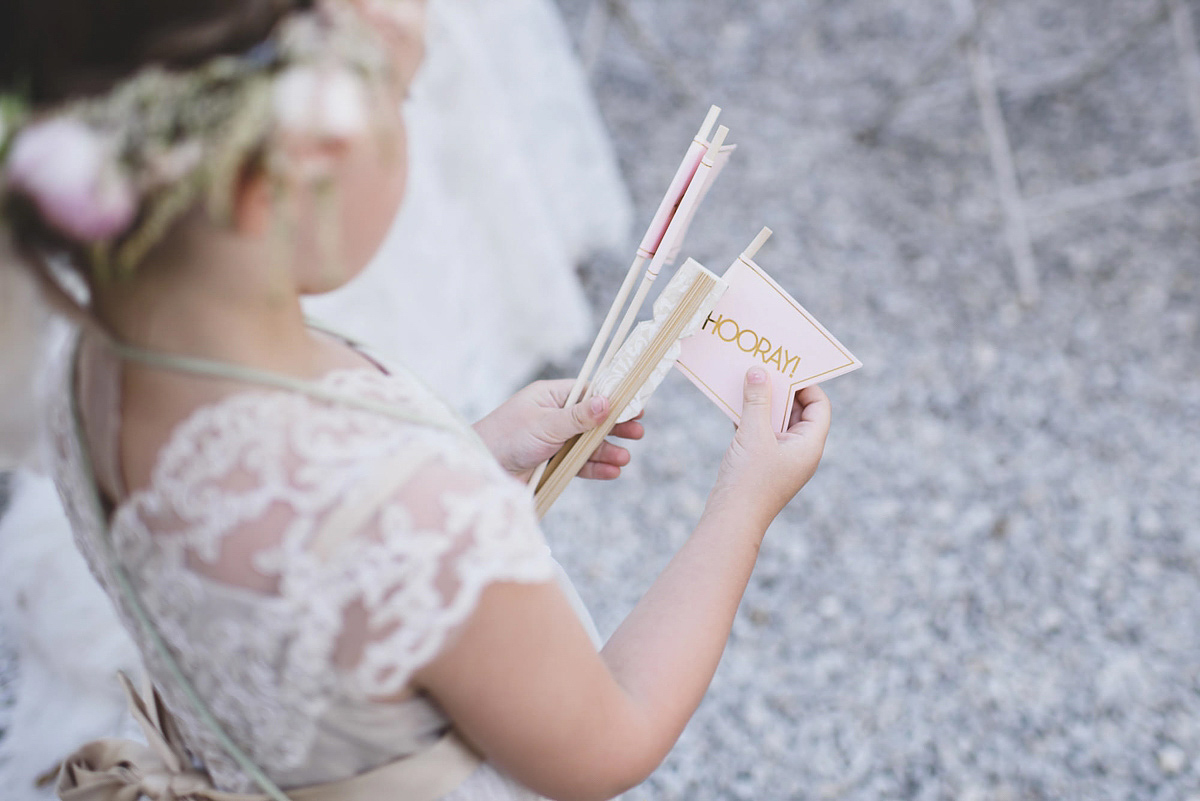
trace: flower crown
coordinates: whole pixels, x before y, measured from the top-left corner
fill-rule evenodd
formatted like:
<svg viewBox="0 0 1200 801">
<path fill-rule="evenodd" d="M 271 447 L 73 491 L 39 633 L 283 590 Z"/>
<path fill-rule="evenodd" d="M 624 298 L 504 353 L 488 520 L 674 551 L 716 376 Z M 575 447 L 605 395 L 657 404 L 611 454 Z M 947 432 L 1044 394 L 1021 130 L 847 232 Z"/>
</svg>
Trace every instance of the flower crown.
<svg viewBox="0 0 1200 801">
<path fill-rule="evenodd" d="M 347 141 L 366 134 L 380 117 L 376 112 L 406 89 L 419 58 L 425 4 L 419 0 L 325 0 L 309 11 L 293 13 L 282 20 L 266 40 L 241 56 L 218 56 L 194 69 L 179 71 L 147 66 L 102 96 L 72 101 L 36 114 L 17 96 L 0 94 L 0 229 L 14 224 L 10 210 L 21 205 L 35 210 L 42 224 L 67 241 L 82 248 L 99 274 L 129 275 L 178 218 L 201 201 L 216 221 L 228 219 L 237 183 L 247 165 L 261 164 L 272 170 L 286 163 L 284 141 Z"/>
</svg>

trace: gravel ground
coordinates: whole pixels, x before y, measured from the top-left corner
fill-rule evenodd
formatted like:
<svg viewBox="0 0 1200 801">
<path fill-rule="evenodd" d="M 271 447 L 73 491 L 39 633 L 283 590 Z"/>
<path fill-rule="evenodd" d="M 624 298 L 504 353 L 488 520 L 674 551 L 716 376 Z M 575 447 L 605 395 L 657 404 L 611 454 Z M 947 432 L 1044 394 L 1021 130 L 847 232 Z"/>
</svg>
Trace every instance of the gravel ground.
<svg viewBox="0 0 1200 801">
<path fill-rule="evenodd" d="M 686 252 L 720 271 L 765 223 L 777 232 L 759 260 L 866 363 L 864 370 L 830 383 L 836 422 L 822 470 L 771 531 L 711 691 L 671 757 L 633 799 L 1051 799 L 1200 801 L 1200 465 L 1200 187 L 1176 189 L 1063 217 L 1036 229 L 1044 299 L 1029 311 L 1018 306 L 984 137 L 961 57 L 936 72 L 938 102 L 916 103 L 870 147 L 854 136 L 952 35 L 949 3 L 894 0 L 633 0 L 630 5 L 695 89 L 695 100 L 675 94 L 618 31 L 610 34 L 596 71 L 596 89 L 644 221 L 709 102 L 719 103 L 741 149 L 706 204 Z M 603 631 L 611 631 L 690 531 L 731 431 L 725 418 L 680 377 L 670 378 L 648 413 L 651 431 L 625 481 L 572 487 L 546 521 L 557 554 L 577 580 Z M 1005 104 L 1023 186 L 1038 193 L 1196 154 L 1168 28 L 1160 26 L 1108 70 L 1068 95 Z M 1088 51 L 1144 14 L 1144 0 L 1008 0 L 987 30 L 1001 79 L 1019 78 Z M 622 255 L 588 264 L 583 273 L 598 307 L 608 303 L 627 259 Z M 582 28 L 586 0 L 560 0 L 572 31 Z M 0 637 L 0 732 L 11 659 Z"/>
<path fill-rule="evenodd" d="M 14 688 L 17 668 L 14 650 L 4 629 L 0 625 L 0 739 L 4 736 L 10 724 L 11 709 L 15 703 Z M 8 502 L 8 477 L 0 473 L 0 516 Z"/>
<path fill-rule="evenodd" d="M 914 104 L 870 147 L 854 136 L 953 34 L 949 3 L 894 0 L 631 1 L 632 9 L 697 92 L 693 101 L 677 95 L 617 30 L 610 33 L 595 72 L 595 88 L 644 221 L 710 101 L 720 104 L 740 149 L 703 210 L 686 252 L 720 271 L 765 223 L 777 233 L 758 259 L 866 363 L 864 370 L 830 383 L 836 422 L 821 472 L 772 528 L 710 694 L 667 761 L 635 799 L 1200 799 L 1200 343 L 1200 187 L 1181 188 L 1065 216 L 1034 228 L 1044 298 L 1028 311 L 1018 305 L 987 148 L 963 58 L 956 56 L 935 72 L 937 101 Z M 572 487 L 546 522 L 552 543 L 606 632 L 612 630 L 685 537 L 697 516 L 730 433 L 727 419 L 677 375 L 666 384 L 649 411 L 650 435 L 622 483 Z M 1021 181 L 1033 194 L 1197 155 L 1170 30 L 1161 24 L 1095 79 L 1061 96 L 1005 103 Z M 1089 51 L 1145 14 L 1145 0 L 1009 0 L 986 29 L 1001 80 L 1022 79 Z M 612 297 L 626 261 L 623 254 L 584 270 L 598 307 Z M 580 32 L 588 1 L 560 0 L 571 30 Z"/>
<path fill-rule="evenodd" d="M 9 726 L 11 710 L 16 701 L 13 691 L 17 668 L 14 652 L 3 629 L 0 627 L 0 738 L 2 738 Z"/>
</svg>

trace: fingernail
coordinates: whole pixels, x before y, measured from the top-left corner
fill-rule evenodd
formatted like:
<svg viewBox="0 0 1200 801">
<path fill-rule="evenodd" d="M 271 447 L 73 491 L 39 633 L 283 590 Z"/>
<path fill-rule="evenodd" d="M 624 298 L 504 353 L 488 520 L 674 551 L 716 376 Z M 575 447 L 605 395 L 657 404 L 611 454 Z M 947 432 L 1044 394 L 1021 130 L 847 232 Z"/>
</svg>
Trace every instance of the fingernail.
<svg viewBox="0 0 1200 801">
<path fill-rule="evenodd" d="M 748 371 L 747 378 L 748 382 L 752 384 L 762 384 L 766 382 L 767 376 L 765 371 L 761 368 L 753 368 Z"/>
<path fill-rule="evenodd" d="M 600 415 L 607 409 L 607 399 L 598 396 L 592 398 L 589 405 L 591 412 L 595 415 Z"/>
</svg>

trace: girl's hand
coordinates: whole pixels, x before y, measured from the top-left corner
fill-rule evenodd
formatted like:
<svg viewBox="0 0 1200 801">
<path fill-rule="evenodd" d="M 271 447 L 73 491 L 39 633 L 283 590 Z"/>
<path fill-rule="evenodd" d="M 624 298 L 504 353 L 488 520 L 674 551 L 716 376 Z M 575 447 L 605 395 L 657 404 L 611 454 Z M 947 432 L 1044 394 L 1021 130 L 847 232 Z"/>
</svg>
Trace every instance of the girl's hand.
<svg viewBox="0 0 1200 801">
<path fill-rule="evenodd" d="M 524 388 L 490 414 L 475 424 L 474 428 L 503 467 L 519 479 L 527 481 L 536 467 L 554 455 L 568 440 L 595 427 L 604 421 L 610 412 L 608 400 L 601 397 L 589 398 L 566 409 L 561 408 L 574 382 L 569 379 L 536 382 Z M 582 478 L 609 480 L 619 477 L 622 467 L 629 463 L 630 455 L 627 449 L 605 441 L 591 456 L 579 473 Z M 644 427 L 636 419 L 613 427 L 612 435 L 636 441 L 644 435 Z"/>
<path fill-rule="evenodd" d="M 818 385 L 799 391 L 792 410 L 787 433 L 777 434 L 772 423 L 770 377 L 764 369 L 754 368 L 747 372 L 744 388 L 744 403 L 741 421 L 736 434 L 723 459 L 715 486 L 709 498 L 709 508 L 731 509 L 756 518 L 764 531 L 773 519 L 815 473 L 822 454 L 831 420 L 830 401 Z"/>
</svg>

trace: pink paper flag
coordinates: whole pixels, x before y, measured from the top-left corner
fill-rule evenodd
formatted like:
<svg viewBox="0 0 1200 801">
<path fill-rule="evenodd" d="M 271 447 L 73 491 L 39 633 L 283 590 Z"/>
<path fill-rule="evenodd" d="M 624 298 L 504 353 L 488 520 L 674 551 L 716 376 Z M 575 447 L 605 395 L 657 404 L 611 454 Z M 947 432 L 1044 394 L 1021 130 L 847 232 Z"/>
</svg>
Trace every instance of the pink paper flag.
<svg viewBox="0 0 1200 801">
<path fill-rule="evenodd" d="M 862 364 L 824 327 L 753 261 L 739 257 L 723 276 L 729 287 L 698 333 L 683 340 L 681 356 L 675 365 L 736 422 L 740 422 L 745 372 L 753 366 L 765 367 L 772 381 L 772 413 L 777 431 L 785 432 L 796 393 L 803 388 L 858 369 Z"/>
</svg>

